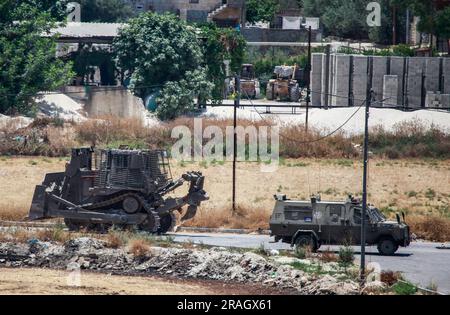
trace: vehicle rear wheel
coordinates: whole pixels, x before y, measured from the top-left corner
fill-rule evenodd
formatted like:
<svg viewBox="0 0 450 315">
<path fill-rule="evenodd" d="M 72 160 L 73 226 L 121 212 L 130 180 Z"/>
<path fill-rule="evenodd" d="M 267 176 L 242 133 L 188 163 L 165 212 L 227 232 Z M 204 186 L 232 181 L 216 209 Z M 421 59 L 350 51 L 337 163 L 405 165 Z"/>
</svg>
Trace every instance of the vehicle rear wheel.
<svg viewBox="0 0 450 315">
<path fill-rule="evenodd" d="M 296 250 L 303 247 L 303 248 L 307 248 L 311 250 L 311 252 L 316 252 L 318 248 L 316 243 L 312 236 L 308 234 L 301 234 L 303 235 L 299 235 L 295 240 L 295 250 Z"/>
<path fill-rule="evenodd" d="M 380 254 L 384 255 L 389 256 L 393 255 L 398 249 L 398 245 L 392 238 L 388 237 L 384 237 L 380 239 L 378 243 L 377 248 Z"/>
<path fill-rule="evenodd" d="M 294 85 L 289 87 L 289 97 L 291 102 L 298 102 L 300 98 L 300 90 L 298 84 L 296 84 Z"/>
</svg>

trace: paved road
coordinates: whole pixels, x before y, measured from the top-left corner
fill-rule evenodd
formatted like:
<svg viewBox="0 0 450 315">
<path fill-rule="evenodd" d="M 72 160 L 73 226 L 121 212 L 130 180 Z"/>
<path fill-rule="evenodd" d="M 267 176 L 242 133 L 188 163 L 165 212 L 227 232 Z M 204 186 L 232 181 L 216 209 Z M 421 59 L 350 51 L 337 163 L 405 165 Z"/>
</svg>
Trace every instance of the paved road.
<svg viewBox="0 0 450 315">
<path fill-rule="evenodd" d="M 371 246 L 366 248 L 366 262 L 378 262 L 383 270 L 401 271 L 408 280 L 421 286 L 425 287 L 429 285 L 431 281 L 438 285 L 438 291 L 446 294 L 450 294 L 450 249 L 437 249 L 440 244 L 428 242 L 413 242 L 408 248 L 400 248 L 394 256 L 382 256 L 378 254 L 376 247 Z M 201 233 L 174 233 L 175 241 L 182 242 L 191 241 L 195 243 L 201 243 L 208 245 L 228 247 L 257 248 L 262 244 L 269 249 L 290 249 L 289 245 L 281 243 L 270 243 L 273 239 L 266 235 L 217 234 Z M 336 251 L 340 248 L 337 246 L 330 246 L 331 250 Z M 354 247 L 355 255 L 359 254 L 359 247 Z M 329 247 L 322 247 L 321 250 L 327 249 Z"/>
</svg>

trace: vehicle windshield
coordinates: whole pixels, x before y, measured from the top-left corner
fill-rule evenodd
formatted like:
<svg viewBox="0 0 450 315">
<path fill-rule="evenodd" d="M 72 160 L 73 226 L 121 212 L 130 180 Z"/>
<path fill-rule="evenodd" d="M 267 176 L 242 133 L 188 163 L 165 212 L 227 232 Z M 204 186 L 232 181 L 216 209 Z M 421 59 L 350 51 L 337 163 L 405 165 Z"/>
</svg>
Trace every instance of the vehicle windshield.
<svg viewBox="0 0 450 315">
<path fill-rule="evenodd" d="M 386 219 L 386 217 L 382 214 L 380 210 L 374 207 L 369 207 L 368 210 L 369 215 L 373 222 L 377 223 L 378 222 L 385 221 Z"/>
</svg>

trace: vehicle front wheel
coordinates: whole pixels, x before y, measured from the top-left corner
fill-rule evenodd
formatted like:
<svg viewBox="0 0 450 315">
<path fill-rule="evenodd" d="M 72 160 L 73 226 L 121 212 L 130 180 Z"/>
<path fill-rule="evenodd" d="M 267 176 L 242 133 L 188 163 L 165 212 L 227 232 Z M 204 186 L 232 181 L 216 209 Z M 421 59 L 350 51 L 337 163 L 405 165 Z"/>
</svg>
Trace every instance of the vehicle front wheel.
<svg viewBox="0 0 450 315">
<path fill-rule="evenodd" d="M 316 252 L 318 249 L 318 247 L 315 241 L 311 235 L 303 234 L 305 235 L 300 235 L 296 238 L 295 243 L 295 250 L 296 250 L 303 247 L 304 248 L 308 248 L 312 251 L 310 252 Z"/>
<path fill-rule="evenodd" d="M 393 239 L 388 237 L 383 237 L 385 238 L 381 238 L 378 243 L 377 248 L 380 254 L 384 255 L 389 256 L 393 255 L 398 249 L 398 245 Z"/>
</svg>

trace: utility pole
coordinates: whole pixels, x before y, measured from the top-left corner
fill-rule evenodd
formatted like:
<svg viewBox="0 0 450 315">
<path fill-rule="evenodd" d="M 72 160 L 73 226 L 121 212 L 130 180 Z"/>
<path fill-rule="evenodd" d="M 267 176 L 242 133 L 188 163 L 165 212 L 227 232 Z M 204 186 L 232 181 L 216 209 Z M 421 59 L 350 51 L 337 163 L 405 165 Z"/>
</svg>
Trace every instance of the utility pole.
<svg viewBox="0 0 450 315">
<path fill-rule="evenodd" d="M 396 11 L 396 7 L 397 6 L 393 5 L 392 16 L 393 14 L 393 45 L 396 45 L 397 43 L 397 24 Z"/>
<path fill-rule="evenodd" d="M 368 156 L 369 134 L 369 125 L 368 127 L 370 109 L 372 97 L 372 81 L 373 65 L 373 61 L 372 57 L 368 57 L 368 69 L 367 92 L 366 96 L 365 117 L 365 124 L 364 145 L 363 178 L 363 191 L 362 202 L 361 225 L 361 242 L 360 275 L 360 282 L 362 286 L 365 282 L 365 256 L 366 234 L 366 224 L 367 202 L 367 196 Z"/>
<path fill-rule="evenodd" d="M 311 68 L 312 70 L 311 61 L 311 51 L 312 31 L 311 26 L 309 26 L 308 39 L 308 63 L 306 71 L 308 77 L 307 78 L 307 90 L 306 107 L 305 128 L 306 133 L 308 132 L 308 128 L 309 110 L 309 106 L 311 98 Z"/>
<path fill-rule="evenodd" d="M 406 39 L 405 43 L 409 45 L 410 41 L 410 12 L 409 7 L 406 12 Z"/>
<path fill-rule="evenodd" d="M 236 206 L 236 177 L 237 143 L 237 131 L 236 133 L 237 125 L 237 109 L 240 105 L 240 94 L 241 90 L 240 77 L 236 73 L 235 80 L 235 89 L 234 112 L 234 120 L 233 127 L 234 125 L 233 134 L 233 163 L 232 186 L 232 213 L 235 214 Z"/>
</svg>

